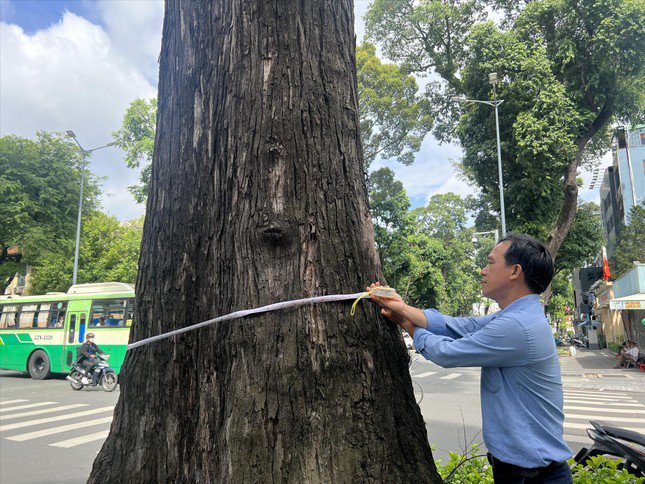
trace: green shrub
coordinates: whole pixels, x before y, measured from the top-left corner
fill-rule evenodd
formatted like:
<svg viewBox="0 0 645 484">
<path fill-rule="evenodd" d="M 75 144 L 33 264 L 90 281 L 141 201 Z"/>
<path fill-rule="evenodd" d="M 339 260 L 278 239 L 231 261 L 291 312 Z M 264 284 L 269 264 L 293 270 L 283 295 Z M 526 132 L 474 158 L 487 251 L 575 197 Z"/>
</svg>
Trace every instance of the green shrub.
<svg viewBox="0 0 645 484">
<path fill-rule="evenodd" d="M 464 455 L 454 452 L 449 452 L 449 461 L 443 465 L 440 460 L 436 461 L 438 471 L 446 483 L 451 484 L 493 484 L 492 468 L 489 464 L 486 456 L 481 453 L 478 445 L 474 443 Z M 576 465 L 572 471 L 574 484 L 645 484 L 645 478 L 637 477 L 626 470 L 618 470 L 619 461 L 610 459 L 600 456 L 594 456 L 587 461 L 586 466 Z M 568 463 L 572 467 L 575 462 L 571 458 Z"/>
<path fill-rule="evenodd" d="M 586 466 L 578 465 L 573 468 L 573 478 L 574 484 L 644 484 L 645 478 L 637 477 L 626 470 L 618 470 L 619 461 L 606 458 L 602 456 L 595 456 L 586 461 Z M 573 459 L 571 459 L 568 464 L 573 465 Z"/>
</svg>

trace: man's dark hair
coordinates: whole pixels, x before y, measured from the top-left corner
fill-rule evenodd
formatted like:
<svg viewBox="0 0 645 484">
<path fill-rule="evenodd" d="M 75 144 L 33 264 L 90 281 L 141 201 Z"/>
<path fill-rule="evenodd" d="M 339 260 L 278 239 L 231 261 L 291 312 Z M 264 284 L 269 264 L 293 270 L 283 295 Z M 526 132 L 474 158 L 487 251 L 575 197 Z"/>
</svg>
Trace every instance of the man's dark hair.
<svg viewBox="0 0 645 484">
<path fill-rule="evenodd" d="M 526 283 L 531 291 L 537 294 L 544 292 L 552 280 L 554 270 L 553 267 L 553 260 L 549 251 L 544 245 L 535 239 L 527 235 L 508 234 L 499 242 L 509 241 L 511 244 L 505 253 L 505 260 L 508 265 L 517 264 L 521 265 L 525 278 Z"/>
</svg>

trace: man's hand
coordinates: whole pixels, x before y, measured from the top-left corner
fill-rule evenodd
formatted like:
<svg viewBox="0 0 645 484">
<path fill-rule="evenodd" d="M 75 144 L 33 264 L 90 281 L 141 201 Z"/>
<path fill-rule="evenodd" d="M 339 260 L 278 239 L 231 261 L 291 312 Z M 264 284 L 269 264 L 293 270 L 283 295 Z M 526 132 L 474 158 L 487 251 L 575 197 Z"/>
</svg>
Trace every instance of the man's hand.
<svg viewBox="0 0 645 484">
<path fill-rule="evenodd" d="M 415 326 L 427 328 L 427 321 L 424 313 L 420 310 L 412 307 L 406 304 L 398 293 L 394 293 L 391 297 L 380 297 L 375 295 L 371 295 L 371 299 L 381 307 L 381 314 L 388 319 L 402 326 L 402 321 L 407 320 L 411 326 Z M 369 292 L 381 285 L 378 281 L 365 288 Z"/>
</svg>

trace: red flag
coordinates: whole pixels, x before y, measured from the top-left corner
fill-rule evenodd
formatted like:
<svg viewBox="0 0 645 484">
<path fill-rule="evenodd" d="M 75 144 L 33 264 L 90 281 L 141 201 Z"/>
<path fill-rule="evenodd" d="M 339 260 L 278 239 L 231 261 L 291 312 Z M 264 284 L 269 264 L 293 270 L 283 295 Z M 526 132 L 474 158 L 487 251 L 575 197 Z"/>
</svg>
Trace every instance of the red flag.
<svg viewBox="0 0 645 484">
<path fill-rule="evenodd" d="M 607 257 L 603 257 L 603 278 L 605 282 L 607 282 L 611 276 L 610 269 L 608 263 Z"/>
</svg>

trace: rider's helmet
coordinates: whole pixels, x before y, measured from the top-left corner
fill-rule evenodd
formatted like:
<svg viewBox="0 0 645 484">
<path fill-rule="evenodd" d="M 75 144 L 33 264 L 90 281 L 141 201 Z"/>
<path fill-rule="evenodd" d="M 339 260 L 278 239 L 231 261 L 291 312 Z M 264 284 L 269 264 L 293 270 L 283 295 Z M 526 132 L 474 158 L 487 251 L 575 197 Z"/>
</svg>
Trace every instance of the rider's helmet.
<svg viewBox="0 0 645 484">
<path fill-rule="evenodd" d="M 88 340 L 95 337 L 94 333 L 88 332 L 90 333 L 86 333 L 85 339 Z"/>
</svg>

